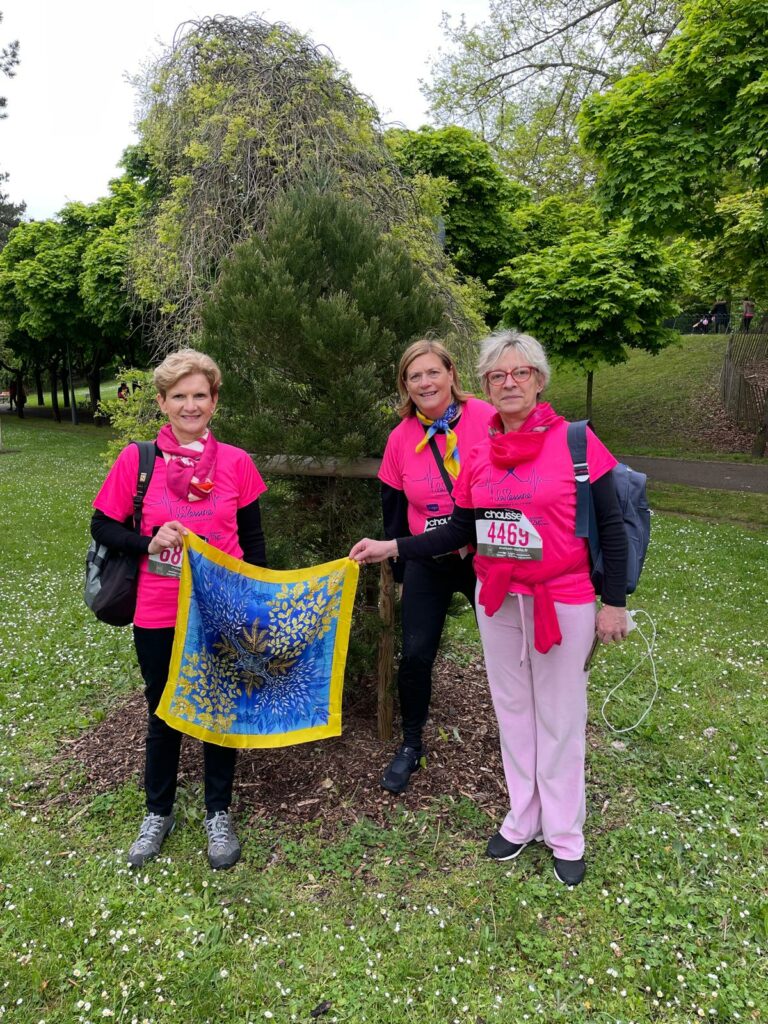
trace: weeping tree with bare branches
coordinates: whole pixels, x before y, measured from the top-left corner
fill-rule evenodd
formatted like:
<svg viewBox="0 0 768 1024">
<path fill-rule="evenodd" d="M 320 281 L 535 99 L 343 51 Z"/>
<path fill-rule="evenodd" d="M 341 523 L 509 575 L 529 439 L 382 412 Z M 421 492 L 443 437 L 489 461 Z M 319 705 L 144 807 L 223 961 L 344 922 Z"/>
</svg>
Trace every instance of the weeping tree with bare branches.
<svg viewBox="0 0 768 1024">
<path fill-rule="evenodd" d="M 458 123 L 474 130 L 495 147 L 513 177 L 531 189 L 536 197 L 582 189 L 593 177 L 593 165 L 578 148 L 575 119 L 584 98 L 616 81 L 634 66 L 654 67 L 658 54 L 678 24 L 680 0 L 539 0 L 534 4 L 521 0 L 490 0 L 488 22 L 470 27 L 463 18 L 454 26 L 447 15 L 442 26 L 450 48 L 432 66 L 432 81 L 423 87 L 435 118 L 441 124 Z"/>
<path fill-rule="evenodd" d="M 327 186 L 366 204 L 379 229 L 403 237 L 420 265 L 442 289 L 456 336 L 467 337 L 477 328 L 470 306 L 439 247 L 433 229 L 384 144 L 377 111 L 352 85 L 329 52 L 286 26 L 253 16 L 208 18 L 181 26 L 170 49 L 148 68 L 138 83 L 140 96 L 139 146 L 129 156 L 134 174 L 139 169 L 154 200 L 150 214 L 137 236 L 131 267 L 131 286 L 147 311 L 156 346 L 160 351 L 193 340 L 199 330 L 201 305 L 217 280 L 223 261 L 244 241 L 262 232 L 270 209 L 281 194 L 304 182 Z"/>
</svg>

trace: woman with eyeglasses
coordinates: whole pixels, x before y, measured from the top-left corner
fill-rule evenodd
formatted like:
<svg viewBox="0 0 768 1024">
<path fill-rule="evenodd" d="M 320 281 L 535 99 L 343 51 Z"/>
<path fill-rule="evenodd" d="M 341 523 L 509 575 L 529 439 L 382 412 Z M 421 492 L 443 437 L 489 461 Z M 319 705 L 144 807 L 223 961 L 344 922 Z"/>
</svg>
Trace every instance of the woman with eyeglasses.
<svg viewBox="0 0 768 1024">
<path fill-rule="evenodd" d="M 472 543 L 476 546 L 478 620 L 490 687 L 498 723 L 510 808 L 499 831 L 489 840 L 486 855 L 500 861 L 515 859 L 531 842 L 543 839 L 553 852 L 556 878 L 568 885 L 578 885 L 584 877 L 585 761 L 588 661 L 595 636 L 602 643 L 620 642 L 627 634 L 625 582 L 627 543 L 611 472 L 617 461 L 590 430 L 587 435 L 587 463 L 604 563 L 602 606 L 597 611 L 586 540 L 575 537 L 576 485 L 565 420 L 540 398 L 551 375 L 543 347 L 532 337 L 511 331 L 492 335 L 483 342 L 477 370 L 496 412 L 484 441 L 466 457 L 454 491 L 455 510 L 448 524 L 421 536 L 359 541 L 349 554 L 359 562 L 374 563 L 388 557 L 425 558 Z"/>
<path fill-rule="evenodd" d="M 489 404 L 462 391 L 459 375 L 451 357 L 441 341 L 424 339 L 411 344 L 400 359 L 397 383 L 401 402 L 397 411 L 402 420 L 389 436 L 380 470 L 384 531 L 387 538 L 428 533 L 450 520 L 454 505 L 452 491 L 465 458 L 473 447 L 487 436 L 488 423 L 494 411 Z M 471 553 L 460 544 L 454 549 L 446 549 L 437 556 L 402 557 L 392 564 L 395 580 L 401 584 L 402 653 L 397 674 L 403 740 L 380 781 L 383 788 L 395 794 L 403 792 L 427 751 L 422 738 L 431 700 L 432 670 L 451 598 L 461 592 L 474 604 L 475 579 Z"/>
</svg>

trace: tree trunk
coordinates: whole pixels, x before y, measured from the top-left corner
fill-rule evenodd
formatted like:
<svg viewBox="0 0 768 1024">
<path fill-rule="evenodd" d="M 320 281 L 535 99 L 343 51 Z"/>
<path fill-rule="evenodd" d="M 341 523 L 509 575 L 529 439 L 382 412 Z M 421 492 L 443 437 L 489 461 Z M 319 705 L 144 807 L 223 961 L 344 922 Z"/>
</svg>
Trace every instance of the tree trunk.
<svg viewBox="0 0 768 1024">
<path fill-rule="evenodd" d="M 61 376 L 61 381 L 62 403 L 64 409 L 68 410 L 70 406 L 68 383 L 67 373 L 66 368 L 63 368 Z"/>
<path fill-rule="evenodd" d="M 100 392 L 100 367 L 96 367 L 88 373 L 87 379 L 89 390 L 89 396 L 92 412 L 96 414 L 101 397 Z"/>
<path fill-rule="evenodd" d="M 586 407 L 586 418 L 592 420 L 593 396 L 593 385 L 594 371 L 589 370 L 587 374 L 587 384 Z"/>
<path fill-rule="evenodd" d="M 19 418 L 24 418 L 24 409 L 27 399 L 26 392 L 24 386 L 22 373 L 20 371 L 16 377 L 16 400 L 17 414 Z"/>
<path fill-rule="evenodd" d="M 40 407 L 44 406 L 44 395 L 42 369 L 37 363 L 34 368 L 34 373 L 37 395 L 37 405 Z"/>
<path fill-rule="evenodd" d="M 52 411 L 53 417 L 57 423 L 61 423 L 61 416 L 59 404 L 58 385 L 58 375 L 56 363 L 51 363 L 49 367 L 50 387 L 52 403 Z"/>
</svg>

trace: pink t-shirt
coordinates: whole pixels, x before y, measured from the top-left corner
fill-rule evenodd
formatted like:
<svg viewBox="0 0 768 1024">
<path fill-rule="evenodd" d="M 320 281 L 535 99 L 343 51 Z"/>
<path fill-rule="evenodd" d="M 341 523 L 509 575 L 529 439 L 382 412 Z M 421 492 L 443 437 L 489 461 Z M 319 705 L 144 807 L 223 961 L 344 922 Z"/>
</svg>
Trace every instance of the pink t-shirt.
<svg viewBox="0 0 768 1024">
<path fill-rule="evenodd" d="M 545 565 L 548 558 L 570 560 L 582 554 L 582 563 L 578 570 L 555 578 L 548 584 L 553 600 L 569 604 L 586 603 L 594 599 L 595 593 L 589 574 L 589 559 L 586 539 L 575 537 L 576 490 L 573 465 L 567 442 L 567 424 L 564 420 L 547 432 L 541 451 L 534 460 L 508 470 L 494 466 L 490 458 L 490 443 L 479 444 L 470 454 L 454 490 L 456 505 L 475 510 L 479 555 L 490 555 L 493 549 L 507 556 L 541 561 Z M 592 431 L 587 429 L 587 458 L 591 482 L 597 480 L 616 465 L 617 461 Z M 524 584 L 512 582 L 510 593 L 530 594 L 533 590 Z M 478 576 L 482 581 L 487 574 L 481 560 L 476 559 L 475 568 Z M 493 510 L 509 510 L 512 514 L 507 517 L 494 518 Z"/>
<path fill-rule="evenodd" d="M 425 437 L 425 429 L 414 415 L 406 418 L 392 431 L 388 439 L 378 476 L 382 482 L 405 493 L 408 503 L 408 522 L 411 533 L 416 536 L 446 521 L 453 512 L 453 501 L 447 490 L 429 444 L 419 453 L 415 452 L 416 445 Z M 462 471 L 471 450 L 488 436 L 488 424 L 495 411 L 489 403 L 470 397 L 465 404 L 455 429 Z M 446 437 L 443 432 L 434 435 L 441 455 L 445 453 Z"/>
<path fill-rule="evenodd" d="M 206 498 L 193 502 L 173 498 L 166 487 L 166 466 L 164 458 L 156 458 L 153 472 L 143 505 L 141 527 L 141 535 L 152 536 L 154 531 L 168 521 L 177 520 L 216 547 L 235 558 L 241 558 L 243 553 L 238 540 L 236 515 L 238 510 L 250 504 L 266 491 L 266 486 L 248 454 L 239 448 L 219 442 L 214 475 L 214 489 Z M 173 627 L 176 621 L 179 581 L 177 576 L 163 574 L 170 566 L 155 555 L 151 571 L 148 556 L 140 558 L 137 606 L 133 624 L 146 628 Z M 93 507 L 113 519 L 123 521 L 132 514 L 138 469 L 138 448 L 131 443 L 119 455 L 93 502 Z"/>
</svg>

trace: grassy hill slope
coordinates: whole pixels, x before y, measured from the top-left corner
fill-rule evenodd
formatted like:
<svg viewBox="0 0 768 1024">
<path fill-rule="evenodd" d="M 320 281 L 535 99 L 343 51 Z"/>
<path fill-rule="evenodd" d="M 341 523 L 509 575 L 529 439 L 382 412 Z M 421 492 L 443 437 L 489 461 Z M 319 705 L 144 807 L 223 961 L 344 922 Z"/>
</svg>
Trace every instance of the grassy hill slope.
<svg viewBox="0 0 768 1024">
<path fill-rule="evenodd" d="M 652 455 L 688 458 L 748 458 L 753 438 L 752 434 L 740 430 L 728 420 L 720 404 L 718 382 L 727 340 L 725 335 L 713 336 L 686 336 L 656 356 L 635 351 L 624 365 L 600 368 L 594 375 L 593 421 L 600 436 L 611 449 L 622 454 Z M 560 413 L 572 420 L 585 415 L 586 374 L 564 366 L 555 370 L 546 397 Z"/>
</svg>

